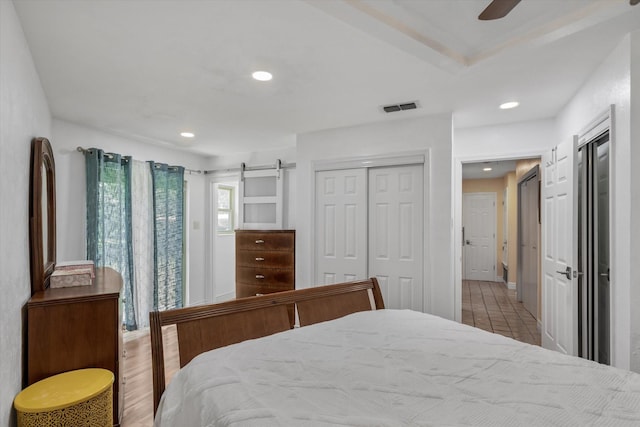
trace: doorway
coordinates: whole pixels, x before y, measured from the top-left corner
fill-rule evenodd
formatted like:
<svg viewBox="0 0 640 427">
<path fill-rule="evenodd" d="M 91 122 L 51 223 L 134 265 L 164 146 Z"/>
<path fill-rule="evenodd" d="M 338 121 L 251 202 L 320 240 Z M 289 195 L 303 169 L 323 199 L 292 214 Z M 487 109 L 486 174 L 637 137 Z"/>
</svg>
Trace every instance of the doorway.
<svg viewBox="0 0 640 427">
<path fill-rule="evenodd" d="M 424 164 L 316 171 L 316 200 L 315 283 L 324 284 L 363 279 L 374 275 L 378 280 L 387 308 L 407 308 L 419 311 L 424 311 L 423 251 L 424 243 Z"/>
<path fill-rule="evenodd" d="M 540 213 L 539 194 L 539 167 L 535 166 L 519 179 L 517 195 L 518 199 L 517 214 L 518 219 L 517 276 L 517 299 L 522 302 L 526 310 L 537 319 L 539 306 L 538 285 L 538 273 L 539 269 L 538 258 Z"/>
<path fill-rule="evenodd" d="M 579 356 L 605 364 L 610 364 L 610 233 L 609 210 L 610 142 L 609 129 L 578 148 L 577 158 L 578 172 L 578 284 L 578 352 Z"/>
</svg>

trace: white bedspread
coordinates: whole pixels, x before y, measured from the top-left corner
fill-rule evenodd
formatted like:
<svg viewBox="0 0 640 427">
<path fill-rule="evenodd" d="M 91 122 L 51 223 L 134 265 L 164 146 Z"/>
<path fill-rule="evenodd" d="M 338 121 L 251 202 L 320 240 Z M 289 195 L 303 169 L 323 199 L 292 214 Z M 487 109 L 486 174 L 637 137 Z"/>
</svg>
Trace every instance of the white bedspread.
<svg viewBox="0 0 640 427">
<path fill-rule="evenodd" d="M 352 426 L 447 425 L 562 426 L 617 425 L 640 426 L 640 375 L 542 349 L 437 317 L 412 311 L 382 310 L 358 313 L 342 318 L 249 341 L 201 354 L 176 374 L 163 396 L 155 422 L 156 427 L 221 426 L 308 426 L 347 425 Z"/>
</svg>

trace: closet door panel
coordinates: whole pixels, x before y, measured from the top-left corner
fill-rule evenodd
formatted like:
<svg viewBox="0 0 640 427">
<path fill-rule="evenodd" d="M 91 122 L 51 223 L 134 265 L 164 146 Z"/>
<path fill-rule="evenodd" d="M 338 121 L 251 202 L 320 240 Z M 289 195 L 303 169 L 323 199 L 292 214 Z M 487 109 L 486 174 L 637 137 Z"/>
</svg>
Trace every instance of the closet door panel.
<svg viewBox="0 0 640 427">
<path fill-rule="evenodd" d="M 377 277 L 381 286 L 386 307 L 423 311 L 423 165 L 412 165 L 369 169 L 369 275 Z"/>
<path fill-rule="evenodd" d="M 316 173 L 316 267 L 315 280 L 316 284 L 326 284 L 367 278 L 367 178 L 365 169 L 322 171 Z"/>
</svg>

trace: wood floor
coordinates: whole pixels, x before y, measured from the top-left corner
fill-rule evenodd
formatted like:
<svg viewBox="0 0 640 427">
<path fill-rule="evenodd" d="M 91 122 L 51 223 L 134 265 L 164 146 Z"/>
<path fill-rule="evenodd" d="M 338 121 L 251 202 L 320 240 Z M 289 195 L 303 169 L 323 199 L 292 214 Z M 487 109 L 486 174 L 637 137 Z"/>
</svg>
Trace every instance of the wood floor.
<svg viewBox="0 0 640 427">
<path fill-rule="evenodd" d="M 541 337 L 537 327 L 537 321 L 524 307 L 524 305 L 516 300 L 516 291 L 508 289 L 503 283 L 497 282 L 473 281 L 463 281 L 462 290 L 462 323 L 531 344 L 540 345 Z"/>
<path fill-rule="evenodd" d="M 535 319 L 515 297 L 515 291 L 508 290 L 504 284 L 495 282 L 463 281 L 462 317 L 463 323 L 529 343 L 540 345 L 540 336 Z M 153 423 L 153 406 L 150 341 L 148 331 L 128 333 L 125 338 L 126 357 L 124 361 L 125 388 L 125 403 L 122 427 L 151 427 Z M 168 327 L 164 332 L 165 354 L 168 384 L 171 376 L 179 369 L 175 328 Z"/>
<path fill-rule="evenodd" d="M 125 346 L 124 375 L 125 379 L 124 412 L 121 427 L 151 427 L 153 423 L 153 389 L 151 365 L 151 346 L 148 330 L 125 334 Z M 165 327 L 163 333 L 166 376 L 168 384 L 171 377 L 179 368 L 179 361 L 177 351 L 177 339 L 175 327 Z"/>
</svg>

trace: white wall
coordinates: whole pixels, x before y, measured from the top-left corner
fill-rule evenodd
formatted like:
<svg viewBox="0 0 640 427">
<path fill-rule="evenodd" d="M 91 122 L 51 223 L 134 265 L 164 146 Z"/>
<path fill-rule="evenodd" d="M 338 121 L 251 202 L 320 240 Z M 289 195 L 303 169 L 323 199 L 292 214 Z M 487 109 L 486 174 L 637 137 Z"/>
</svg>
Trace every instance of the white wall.
<svg viewBox="0 0 640 427">
<path fill-rule="evenodd" d="M 239 153 L 234 155 L 222 156 L 212 156 L 207 161 L 207 170 L 217 170 L 229 168 L 239 168 L 241 163 L 245 163 L 247 167 L 270 165 L 275 164 L 276 159 L 280 159 L 284 163 L 294 163 L 296 158 L 296 151 L 295 147 L 288 147 L 279 149 L 251 152 Z"/>
<path fill-rule="evenodd" d="M 53 135 L 51 139 L 56 165 L 57 195 L 57 261 L 86 259 L 86 197 L 84 156 L 75 149 L 79 146 L 89 148 L 93 147 L 130 156 L 141 161 L 152 160 L 196 170 L 203 170 L 207 159 L 189 153 L 135 141 L 56 119 L 53 123 Z M 206 229 L 205 216 L 205 176 L 184 172 L 188 190 L 188 273 L 189 283 L 187 304 L 200 303 L 205 301 L 205 236 Z"/>
<path fill-rule="evenodd" d="M 454 221 L 454 264 L 455 276 L 454 280 L 455 294 L 455 319 L 461 322 L 462 312 L 461 304 L 462 274 L 462 245 L 458 243 L 462 241 L 462 163 L 490 160 L 505 160 L 537 157 L 557 144 L 554 119 L 546 119 L 501 125 L 470 128 L 454 129 L 453 138 L 453 181 L 454 197 L 453 201 Z"/>
<path fill-rule="evenodd" d="M 640 258 L 640 231 L 638 227 L 640 215 L 640 172 L 636 166 L 640 161 L 638 142 L 632 143 L 632 136 L 640 137 L 637 120 L 632 124 L 631 93 L 632 81 L 640 85 L 640 66 L 638 62 L 639 32 L 632 36 L 627 36 L 592 75 L 558 116 L 557 121 L 557 141 L 564 141 L 581 132 L 593 120 L 613 104 L 615 109 L 612 125 L 611 155 L 613 164 L 611 172 L 612 191 L 611 196 L 612 209 L 611 214 L 612 239 L 611 264 L 612 365 L 622 368 L 640 371 L 640 314 L 640 293 L 638 289 L 638 273 L 634 266 Z M 638 105 L 640 92 L 636 87 L 635 117 L 638 117 Z M 631 74 L 631 57 L 633 45 L 634 70 Z"/>
<path fill-rule="evenodd" d="M 453 136 L 453 154 L 454 158 L 463 162 L 496 159 L 512 159 L 534 157 L 541 154 L 546 148 L 551 148 L 557 144 L 555 140 L 555 122 L 553 118 L 542 120 L 537 120 L 500 125 L 469 128 L 455 128 Z"/>
<path fill-rule="evenodd" d="M 425 294 L 427 298 L 426 311 L 448 318 L 454 318 L 454 299 L 452 254 L 451 179 L 451 129 L 451 115 L 440 115 L 402 120 L 393 120 L 358 126 L 297 135 L 297 198 L 296 287 L 307 287 L 314 284 L 312 273 L 314 240 L 312 219 L 315 202 L 313 198 L 315 185 L 314 162 L 325 160 L 337 160 L 368 156 L 392 155 L 405 152 L 428 151 L 429 164 L 425 164 L 427 187 L 425 191 L 428 196 L 425 213 L 425 238 L 428 243 L 425 252 Z"/>
<path fill-rule="evenodd" d="M 12 1 L 0 1 L 0 169 L 4 175 L 0 182 L 0 287 L 2 293 L 0 303 L 0 425 L 15 425 L 15 415 L 12 409 L 14 396 L 22 389 L 22 376 L 24 367 L 23 340 L 26 325 L 22 310 L 31 293 L 28 231 L 29 201 L 29 182 L 31 139 L 35 137 L 51 137 L 51 117 L 43 90 Z"/>
</svg>

